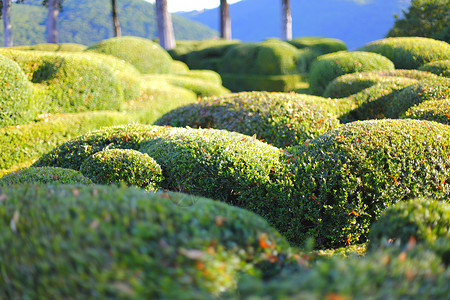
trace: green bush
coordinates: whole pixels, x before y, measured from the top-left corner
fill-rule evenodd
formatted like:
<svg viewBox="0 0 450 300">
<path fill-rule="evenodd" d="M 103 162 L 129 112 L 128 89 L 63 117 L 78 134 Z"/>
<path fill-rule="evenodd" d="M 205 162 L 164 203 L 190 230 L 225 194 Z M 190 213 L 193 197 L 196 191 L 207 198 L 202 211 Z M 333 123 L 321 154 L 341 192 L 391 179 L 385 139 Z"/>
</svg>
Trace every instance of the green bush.
<svg viewBox="0 0 450 300">
<path fill-rule="evenodd" d="M 430 79 L 421 81 L 413 85 L 408 86 L 395 95 L 386 110 L 386 116 L 392 118 L 397 118 L 406 112 L 407 110 L 415 105 L 428 101 L 435 101 L 448 100 L 450 97 L 450 78 L 438 77 L 435 79 Z"/>
<path fill-rule="evenodd" d="M 42 52 L 30 51 L 15 51 L 1 50 L 2 54 L 17 62 L 24 72 L 33 83 L 38 84 L 44 88 L 48 97 L 40 97 L 40 103 L 36 104 L 43 113 L 70 112 L 79 112 L 97 110 L 116 110 L 120 109 L 124 101 L 122 92 L 119 81 L 111 68 L 99 60 L 94 57 L 88 56 L 80 56 L 79 54 Z"/>
<path fill-rule="evenodd" d="M 294 156 L 289 158 L 293 163 L 290 172 L 295 175 L 294 180 L 295 192 L 291 192 L 290 202 L 283 203 L 286 212 L 278 217 L 285 220 L 287 227 L 291 227 L 285 235 L 291 240 L 296 239 L 303 240 L 307 236 L 313 236 L 319 246 L 333 247 L 358 241 L 363 242 L 371 224 L 385 208 L 398 201 L 418 196 L 429 197 L 439 200 L 449 199 L 450 193 L 450 184 L 447 179 L 450 169 L 450 133 L 448 126 L 434 122 L 418 120 L 389 120 L 355 121 L 328 132 L 300 146 L 287 150 Z"/>
<path fill-rule="evenodd" d="M 426 243 L 431 246 L 440 238 L 450 239 L 450 203 L 441 202 L 429 199 L 417 198 L 406 201 L 402 201 L 386 209 L 370 229 L 369 239 L 371 248 L 398 242 L 401 247 L 403 247 L 412 242 Z"/>
<path fill-rule="evenodd" d="M 415 70 L 391 70 L 389 71 L 376 71 L 360 72 L 343 75 L 336 78 L 328 84 L 323 94 L 324 97 L 341 98 L 355 94 L 378 83 L 400 82 L 401 78 L 405 78 L 405 83 L 410 82 L 416 82 L 416 80 L 421 80 L 425 79 L 436 78 L 436 75 L 428 72 Z M 407 79 L 415 79 L 412 81 Z"/>
<path fill-rule="evenodd" d="M 374 52 L 382 55 L 390 59 L 395 65 L 396 69 L 417 69 L 423 65 L 430 62 L 450 59 L 450 45 L 444 41 L 440 41 L 428 38 L 418 37 L 396 37 L 394 38 L 387 38 L 371 42 L 359 49 L 361 51 Z"/>
<path fill-rule="evenodd" d="M 219 66 L 225 53 L 239 43 L 236 41 L 227 41 L 219 40 L 211 42 L 207 40 L 206 42 L 200 42 L 193 51 L 191 50 L 185 53 L 180 60 L 186 62 L 190 69 L 205 69 L 212 70 L 218 72 L 219 70 Z"/>
<path fill-rule="evenodd" d="M 0 178 L 0 185 L 9 185 L 29 183 L 40 183 L 45 184 L 49 183 L 68 184 L 90 184 L 93 182 L 88 178 L 84 177 L 80 172 L 73 170 L 54 167 L 49 167 L 37 168 L 31 167 L 14 172 L 6 175 Z"/>
<path fill-rule="evenodd" d="M 358 72 L 378 70 L 394 70 L 394 64 L 388 59 L 378 54 L 373 53 L 356 51 L 357 52 L 348 52 L 342 51 L 340 52 L 332 53 L 320 56 L 312 64 L 309 76 L 310 88 L 311 93 L 318 95 L 322 95 L 325 90 L 327 85 L 334 79 L 342 75 Z"/>
<path fill-rule="evenodd" d="M 363 90 L 362 91 L 347 98 L 343 98 L 353 102 L 356 108 L 340 116 L 340 121 L 346 123 L 359 120 L 380 119 L 386 118 L 386 112 L 391 104 L 396 95 L 400 93 L 405 88 L 417 82 L 416 80 L 407 78 L 391 77 L 388 81 L 383 83 L 378 83 L 370 87 Z"/>
<path fill-rule="evenodd" d="M 120 37 L 112 38 L 99 42 L 99 43 L 89 47 L 86 51 L 91 51 L 99 53 L 108 54 L 119 58 L 135 66 L 142 74 L 155 73 L 169 73 L 172 65 L 172 60 L 169 54 L 157 44 L 147 39 L 136 37 Z"/>
<path fill-rule="evenodd" d="M 277 147 L 284 147 L 288 145 L 296 145 L 323 133 L 340 125 L 336 117 L 347 104 L 344 100 L 336 101 L 308 95 L 283 93 L 251 92 L 245 92 L 219 97 L 205 98 L 196 103 L 181 107 L 166 114 L 156 121 L 156 125 L 167 125 L 175 127 L 211 128 L 224 129 L 245 134 L 250 136 L 254 135 L 258 138 Z"/>
<path fill-rule="evenodd" d="M 281 92 L 287 92 L 295 90 L 298 84 L 303 78 L 299 75 L 261 75 L 253 74 L 249 75 L 243 74 L 222 74 L 223 85 L 229 89 L 234 92 L 249 91 L 258 91 Z"/>
<path fill-rule="evenodd" d="M 298 51 L 295 47 L 285 42 L 273 40 L 271 40 L 258 43 L 242 43 L 234 46 L 225 52 L 219 67 L 219 74 L 244 74 L 267 75 L 287 75 L 296 73 L 296 62 Z"/>
<path fill-rule="evenodd" d="M 171 69 L 169 73 L 176 74 L 184 74 L 190 71 L 188 65 L 181 61 L 174 60 L 172 63 Z"/>
<path fill-rule="evenodd" d="M 33 97 L 33 88 L 31 83 L 29 82 L 21 68 L 14 62 L 8 58 L 0 54 L 0 63 L 1 67 L 0 76 L 0 127 L 12 126 L 30 121 L 36 117 L 38 111 L 35 105 Z"/>
<path fill-rule="evenodd" d="M 222 79 L 220 75 L 217 72 L 209 70 L 190 70 L 190 71 L 184 74 L 182 74 L 183 76 L 195 79 L 199 79 L 212 83 L 220 85 L 222 85 Z"/>
<path fill-rule="evenodd" d="M 445 77 L 450 77 L 450 59 L 446 59 L 448 60 L 443 60 L 435 61 L 425 64 L 418 69 L 420 70 L 425 71 L 436 74 L 437 75 Z"/>
<path fill-rule="evenodd" d="M 8 49 L 19 50 L 40 51 L 62 52 L 80 52 L 84 51 L 87 47 L 87 46 L 79 44 L 73 43 L 63 43 L 59 44 L 47 43 L 41 43 L 43 44 L 39 44 L 27 46 L 19 46 L 11 47 Z"/>
<path fill-rule="evenodd" d="M 2 262 L 2 278 L 7 280 L 0 280 L 0 298 L 5 299 L 60 299 L 67 298 L 86 299 L 90 298 L 135 299 L 207 299 L 235 286 L 239 273 L 260 273 L 264 274 L 280 267 L 281 261 L 290 255 L 287 242 L 261 218 L 249 212 L 207 199 L 173 193 L 150 193 L 132 188 L 127 189 L 110 186 L 50 185 L 44 186 L 26 185 L 0 188 L 0 196 L 8 201 L 0 201 L 0 257 Z"/>
<path fill-rule="evenodd" d="M 106 149 L 96 153 L 84 160 L 80 168 L 80 172 L 85 176 L 91 179 L 94 183 L 101 184 L 123 183 L 129 186 L 135 186 L 148 189 L 153 189 L 158 187 L 158 183 L 162 180 L 162 173 L 160 165 L 155 162 L 153 158 L 136 150 L 124 149 Z"/>
<path fill-rule="evenodd" d="M 445 124 L 450 126 L 450 99 L 444 99 L 446 100 L 434 101 L 429 101 L 423 102 L 419 104 L 408 109 L 406 113 L 400 116 L 402 118 L 406 118 L 426 120 L 433 121 Z"/>
</svg>

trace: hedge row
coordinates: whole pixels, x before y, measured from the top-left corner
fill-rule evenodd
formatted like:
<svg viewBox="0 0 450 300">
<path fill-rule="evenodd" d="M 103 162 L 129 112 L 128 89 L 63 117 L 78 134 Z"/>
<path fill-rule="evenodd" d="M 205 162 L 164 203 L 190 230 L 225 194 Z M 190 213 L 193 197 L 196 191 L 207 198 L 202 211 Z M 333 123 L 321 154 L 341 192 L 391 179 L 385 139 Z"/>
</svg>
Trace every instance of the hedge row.
<svg viewBox="0 0 450 300">
<path fill-rule="evenodd" d="M 437 75 L 445 77 L 450 77 L 450 59 L 446 59 L 448 60 L 443 60 L 435 61 L 425 64 L 418 69 L 420 70 L 425 71 L 436 74 Z"/>
<path fill-rule="evenodd" d="M 209 197 L 251 210 L 262 216 L 294 244 L 303 244 L 308 236 L 315 238 L 318 247 L 333 247 L 364 241 L 370 225 L 385 208 L 398 201 L 419 195 L 445 199 L 450 196 L 450 186 L 446 181 L 450 167 L 450 133 L 448 126 L 434 122 L 414 120 L 382 120 L 378 121 L 353 122 L 321 135 L 302 145 L 284 151 L 259 141 L 254 137 L 218 130 L 171 128 L 133 125 L 106 129 L 80 137 L 65 144 L 42 157 L 34 166 L 57 166 L 78 170 L 85 158 L 106 148 L 136 149 L 151 156 L 161 166 L 165 180 L 161 184 L 162 188 Z"/>
<path fill-rule="evenodd" d="M 9 49 L 18 50 L 40 51 L 61 52 L 79 52 L 83 51 L 88 47 L 86 46 L 81 44 L 71 43 L 62 43 L 58 44 L 50 43 L 41 43 L 43 44 L 28 45 L 9 47 Z"/>
<path fill-rule="evenodd" d="M 450 102 L 449 98 L 444 100 L 436 101 L 429 101 L 423 102 L 419 104 L 408 109 L 401 117 L 406 118 L 426 120 L 434 121 L 445 124 L 450 125 Z"/>
<path fill-rule="evenodd" d="M 327 54 L 319 57 L 312 64 L 309 76 L 310 88 L 310 93 L 317 95 L 322 95 L 329 83 L 334 79 L 342 75 L 351 73 L 376 70 L 394 70 L 394 65 L 390 60 L 385 57 L 375 53 L 363 52 L 360 51 L 350 52 L 341 51 L 341 52 Z"/>
<path fill-rule="evenodd" d="M 323 94 L 324 97 L 341 98 L 355 94 L 378 83 L 400 82 L 401 78 L 405 78 L 404 83 L 408 82 L 408 79 L 414 79 L 409 81 L 412 83 L 418 80 L 438 78 L 436 75 L 428 72 L 415 70 L 391 70 L 387 71 L 381 70 L 383 71 L 374 71 L 360 72 L 343 75 L 336 78 L 328 84 Z"/>
<path fill-rule="evenodd" d="M 393 38 L 387 38 L 371 42 L 359 49 L 361 51 L 373 52 L 383 55 L 392 61 L 397 69 L 417 69 L 423 65 L 430 62 L 450 59 L 450 45 L 444 41 L 440 41 L 428 38 L 418 37 L 397 37 Z"/>
<path fill-rule="evenodd" d="M 259 139 L 282 148 L 288 145 L 296 145 L 323 133 L 341 124 L 336 118 L 347 107 L 346 111 L 350 110 L 352 103 L 344 100 L 331 100 L 313 96 L 290 93 L 243 92 L 220 97 L 205 98 L 196 103 L 181 107 L 166 114 L 156 121 L 155 125 L 167 125 L 175 127 L 209 128 L 224 129 L 241 133 L 251 136 L 255 135 Z"/>
<path fill-rule="evenodd" d="M 64 185 L 24 186 L 0 187 L 0 197 L 8 201 L 0 201 L 0 260 L 9 263 L 2 264 L 2 275 L 4 279 L 0 281 L 0 297 L 4 299 L 28 298 L 32 299 L 93 298 L 138 299 L 206 299 L 234 287 L 239 273 L 257 273 L 268 274 L 280 268 L 281 263 L 289 256 L 289 247 L 285 240 L 261 218 L 249 212 L 207 199 L 173 193 L 148 193 L 135 189 L 96 186 Z"/>
<path fill-rule="evenodd" d="M 0 185 L 8 185 L 27 184 L 25 183 L 33 184 L 40 183 L 45 184 L 49 183 L 68 184 L 90 184 L 93 182 L 88 178 L 83 176 L 80 172 L 73 170 L 54 167 L 50 167 L 36 168 L 32 167 L 13 172 L 0 178 Z"/>
</svg>

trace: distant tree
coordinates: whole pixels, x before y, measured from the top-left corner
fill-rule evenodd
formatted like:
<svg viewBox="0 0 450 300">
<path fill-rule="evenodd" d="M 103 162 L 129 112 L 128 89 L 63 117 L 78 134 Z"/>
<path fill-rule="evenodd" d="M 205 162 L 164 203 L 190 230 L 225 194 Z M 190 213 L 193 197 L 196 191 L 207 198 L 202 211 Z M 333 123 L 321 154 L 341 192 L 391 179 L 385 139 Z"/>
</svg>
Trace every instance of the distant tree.
<svg viewBox="0 0 450 300">
<path fill-rule="evenodd" d="M 11 9 L 12 1 L 10 0 L 2 0 L 0 3 L 1 6 L 0 15 L 3 19 L 4 31 L 4 46 L 7 47 L 12 47 L 13 45 L 12 29 L 11 16 Z"/>
<path fill-rule="evenodd" d="M 403 11 L 403 18 L 399 18 L 396 14 L 395 16 L 396 20 L 393 28 L 388 32 L 387 37 L 410 36 L 414 36 L 427 37 L 450 42 L 450 0 L 412 0 L 408 11 Z"/>
<path fill-rule="evenodd" d="M 290 0 L 281 0 L 282 4 L 282 39 L 286 41 L 288 40 L 292 40 L 292 18 L 290 4 Z"/>
<path fill-rule="evenodd" d="M 173 26 L 170 13 L 168 12 L 167 5 L 167 0 L 156 0 L 156 10 L 158 30 L 159 41 L 161 46 L 165 49 L 168 50 L 175 48 L 175 39 L 174 35 Z"/>
<path fill-rule="evenodd" d="M 62 9 L 62 2 L 65 0 L 43 0 L 42 5 L 47 7 L 48 9 L 47 28 L 47 42 L 50 43 L 58 43 L 58 17 L 59 13 Z"/>
<path fill-rule="evenodd" d="M 220 3 L 220 37 L 226 40 L 231 40 L 232 36 L 231 31 L 231 21 L 229 11 L 229 7 L 227 1 L 228 0 L 221 0 Z"/>
</svg>

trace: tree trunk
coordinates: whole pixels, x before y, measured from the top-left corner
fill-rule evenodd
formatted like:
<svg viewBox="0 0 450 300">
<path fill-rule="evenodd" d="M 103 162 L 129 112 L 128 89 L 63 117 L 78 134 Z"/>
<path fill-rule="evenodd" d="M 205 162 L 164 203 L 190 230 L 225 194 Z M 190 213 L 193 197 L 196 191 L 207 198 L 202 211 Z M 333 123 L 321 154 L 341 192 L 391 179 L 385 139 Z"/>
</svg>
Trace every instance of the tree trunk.
<svg viewBox="0 0 450 300">
<path fill-rule="evenodd" d="M 13 45 L 12 31 L 11 16 L 11 0 L 3 0 L 2 13 L 4 28 L 4 46 L 7 47 L 12 47 Z"/>
<path fill-rule="evenodd" d="M 48 0 L 48 9 L 47 30 L 47 42 L 50 43 L 58 43 L 58 29 L 57 27 L 59 11 L 59 0 Z"/>
<path fill-rule="evenodd" d="M 231 21 L 229 13 L 229 7 L 227 1 L 228 0 L 221 0 L 220 3 L 220 37 L 223 39 L 227 40 L 231 40 Z"/>
<path fill-rule="evenodd" d="M 292 40 L 292 18 L 290 4 L 290 0 L 281 0 L 282 2 L 282 39 L 286 41 L 291 40 Z"/>
<path fill-rule="evenodd" d="M 168 11 L 167 6 L 167 0 L 156 0 L 156 13 L 157 17 L 158 33 L 160 45 L 165 49 L 168 50 L 175 48 L 175 40 L 171 16 Z"/>
<path fill-rule="evenodd" d="M 121 29 L 117 12 L 116 5 L 116 0 L 111 0 L 112 8 L 112 14 L 114 30 L 115 37 L 120 37 L 121 35 Z"/>
</svg>

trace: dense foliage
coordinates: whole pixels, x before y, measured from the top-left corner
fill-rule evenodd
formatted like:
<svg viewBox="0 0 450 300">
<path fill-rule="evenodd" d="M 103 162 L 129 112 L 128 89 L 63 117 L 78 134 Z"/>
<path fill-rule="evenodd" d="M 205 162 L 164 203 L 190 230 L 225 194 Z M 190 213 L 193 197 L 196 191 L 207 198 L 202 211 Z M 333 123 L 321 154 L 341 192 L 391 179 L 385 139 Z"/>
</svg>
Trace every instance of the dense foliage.
<svg viewBox="0 0 450 300">
<path fill-rule="evenodd" d="M 450 58 L 446 60 L 435 61 L 425 64 L 418 69 L 420 70 L 430 72 L 440 76 L 446 77 L 450 77 Z"/>
<path fill-rule="evenodd" d="M 89 178 L 85 177 L 79 172 L 74 170 L 55 167 L 49 167 L 37 168 L 31 167 L 25 169 L 19 170 L 15 172 L 10 173 L 0 178 L 0 185 L 8 185 L 23 184 L 27 183 L 32 184 L 40 183 L 45 184 L 49 183 L 58 184 L 91 184 L 92 182 Z"/>
</svg>

